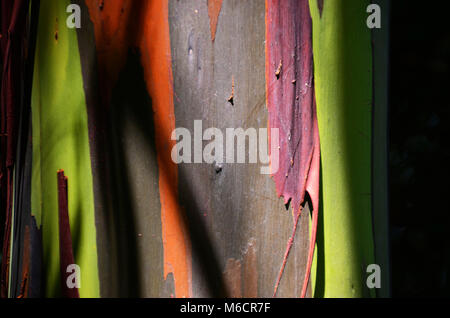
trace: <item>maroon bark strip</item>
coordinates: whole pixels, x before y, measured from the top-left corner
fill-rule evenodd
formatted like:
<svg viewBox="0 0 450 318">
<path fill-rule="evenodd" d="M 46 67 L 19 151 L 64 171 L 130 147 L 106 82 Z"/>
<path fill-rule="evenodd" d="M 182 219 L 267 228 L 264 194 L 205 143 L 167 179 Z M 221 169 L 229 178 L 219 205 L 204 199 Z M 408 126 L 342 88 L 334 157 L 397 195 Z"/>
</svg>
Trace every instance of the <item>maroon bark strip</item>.
<svg viewBox="0 0 450 318">
<path fill-rule="evenodd" d="M 0 212 L 5 221 L 5 227 L 3 235 L 3 259 L 1 268 L 0 297 L 6 297 L 8 293 L 8 286 L 10 246 L 12 202 L 12 177 L 15 158 L 18 122 L 17 121 L 17 114 L 19 110 L 21 99 L 24 62 L 23 61 L 25 28 L 27 20 L 27 16 L 29 5 L 29 0 L 2 0 L 1 5 L 0 44 L 2 63 L 1 89 L 0 104 L 0 153 L 2 154 L 0 158 L 0 188 L 1 192 L 0 203 Z"/>
<path fill-rule="evenodd" d="M 310 14 L 308 0 L 267 0 L 267 8 L 266 27 L 267 31 L 266 48 L 266 68 L 267 102 L 269 114 L 269 124 L 271 128 L 278 128 L 280 136 L 279 145 L 280 149 L 279 170 L 273 174 L 278 196 L 284 196 L 285 205 L 291 202 L 293 210 L 293 232 L 288 242 L 282 265 L 275 285 L 274 296 L 276 294 L 293 241 L 307 190 L 313 202 L 313 226 L 311 242 L 304 286 L 305 293 L 311 265 L 310 259 L 314 248 L 318 205 L 320 156 L 318 130 L 314 97 L 312 36 L 312 22 Z"/>
<path fill-rule="evenodd" d="M 24 246 L 22 266 L 21 284 L 20 289 L 20 293 L 17 298 L 28 298 L 29 287 L 30 279 L 30 254 L 31 254 L 30 250 L 31 246 L 30 237 L 30 231 L 28 226 L 25 226 L 24 242 Z"/>
<path fill-rule="evenodd" d="M 60 259 L 61 283 L 61 289 L 63 297 L 70 298 L 79 298 L 79 293 L 77 288 L 68 288 L 66 281 L 68 276 L 66 272 L 69 265 L 75 264 L 73 253 L 68 210 L 68 193 L 67 178 L 64 174 L 64 170 L 59 170 L 57 174 L 59 218 L 59 237 Z"/>
</svg>

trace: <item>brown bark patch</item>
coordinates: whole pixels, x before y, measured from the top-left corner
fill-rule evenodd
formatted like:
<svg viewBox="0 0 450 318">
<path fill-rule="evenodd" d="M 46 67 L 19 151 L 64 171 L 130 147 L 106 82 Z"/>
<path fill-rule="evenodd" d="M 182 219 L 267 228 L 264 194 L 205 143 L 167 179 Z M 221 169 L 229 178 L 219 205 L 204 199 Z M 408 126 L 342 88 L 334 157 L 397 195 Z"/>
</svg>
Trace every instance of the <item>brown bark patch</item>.
<svg viewBox="0 0 450 318">
<path fill-rule="evenodd" d="M 242 298 L 241 289 L 241 261 L 231 258 L 227 260 L 227 261 L 224 273 L 224 279 L 226 287 L 228 292 L 228 296 L 234 298 Z"/>
</svg>

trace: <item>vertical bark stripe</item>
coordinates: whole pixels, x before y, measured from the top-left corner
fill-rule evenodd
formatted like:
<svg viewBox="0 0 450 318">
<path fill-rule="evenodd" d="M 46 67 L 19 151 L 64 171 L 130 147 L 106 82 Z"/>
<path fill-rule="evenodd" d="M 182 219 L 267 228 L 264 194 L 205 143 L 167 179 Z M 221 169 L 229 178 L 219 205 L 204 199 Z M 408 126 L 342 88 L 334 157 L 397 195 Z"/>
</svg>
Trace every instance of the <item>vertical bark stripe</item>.
<svg viewBox="0 0 450 318">
<path fill-rule="evenodd" d="M 104 96 L 103 102 L 107 104 L 121 68 L 125 65 L 127 52 L 130 47 L 137 47 L 140 51 L 145 80 L 148 92 L 152 100 L 155 126 L 157 158 L 159 169 L 159 185 L 161 205 L 161 213 L 164 254 L 164 275 L 166 279 L 169 273 L 173 273 L 175 284 L 175 297 L 189 297 L 191 293 L 191 269 L 190 242 L 183 220 L 183 213 L 177 200 L 177 185 L 178 181 L 177 168 L 171 157 L 171 150 L 175 143 L 171 138 L 171 134 L 175 127 L 175 121 L 173 99 L 171 56 L 168 17 L 168 1 L 141 1 L 119 0 L 105 3 L 98 0 L 86 0 L 94 27 L 98 56 L 100 79 L 100 87 Z"/>
</svg>

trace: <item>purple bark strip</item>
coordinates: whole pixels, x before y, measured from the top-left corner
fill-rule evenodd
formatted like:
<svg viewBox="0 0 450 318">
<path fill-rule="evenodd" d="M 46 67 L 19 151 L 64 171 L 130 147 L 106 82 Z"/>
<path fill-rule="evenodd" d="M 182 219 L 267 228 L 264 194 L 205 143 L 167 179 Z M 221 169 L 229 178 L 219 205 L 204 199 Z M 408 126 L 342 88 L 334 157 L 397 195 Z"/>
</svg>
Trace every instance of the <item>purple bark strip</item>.
<svg viewBox="0 0 450 318">
<path fill-rule="evenodd" d="M 59 237 L 60 259 L 61 285 L 61 289 L 63 297 L 68 298 L 79 298 L 79 293 L 77 288 L 68 288 L 67 281 L 68 275 L 67 270 L 68 266 L 75 263 L 73 253 L 68 210 L 68 196 L 67 177 L 65 177 L 63 170 L 59 170 L 57 175 L 58 187 L 58 196 L 59 218 Z"/>
<path fill-rule="evenodd" d="M 313 100 L 314 96 L 313 81 L 312 28 L 308 0 L 268 0 L 267 66 L 267 81 L 268 85 L 267 102 L 269 113 L 269 123 L 271 128 L 279 128 L 280 137 L 279 144 L 280 148 L 279 169 L 273 176 L 276 184 L 277 194 L 284 197 L 285 204 L 292 199 L 292 207 L 296 214 L 300 212 L 300 206 L 304 199 L 306 188 L 306 183 L 313 153 L 314 143 L 313 129 L 314 125 L 314 113 Z M 276 75 L 278 69 L 280 75 Z"/>
<path fill-rule="evenodd" d="M 294 238 L 306 192 L 308 191 L 313 205 L 313 227 L 307 267 L 302 296 L 306 294 L 306 287 L 308 282 L 314 247 L 317 219 L 319 186 L 320 152 L 318 129 L 315 105 L 313 73 L 312 26 L 308 0 L 267 0 L 266 30 L 266 69 L 267 103 L 269 114 L 269 124 L 271 128 L 278 128 L 280 137 L 279 144 L 280 149 L 279 168 L 277 172 L 273 174 L 278 196 L 283 196 L 285 204 L 291 202 L 293 210 L 293 233 L 288 242 L 282 265 L 275 286 L 274 295 L 276 294 Z"/>
</svg>

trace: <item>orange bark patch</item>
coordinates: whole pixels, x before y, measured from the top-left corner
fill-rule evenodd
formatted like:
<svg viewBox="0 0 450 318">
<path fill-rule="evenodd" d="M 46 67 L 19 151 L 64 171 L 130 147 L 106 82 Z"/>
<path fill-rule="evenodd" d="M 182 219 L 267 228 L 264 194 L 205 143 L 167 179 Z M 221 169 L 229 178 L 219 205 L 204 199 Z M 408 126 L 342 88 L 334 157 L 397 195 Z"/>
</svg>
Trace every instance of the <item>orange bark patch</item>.
<svg viewBox="0 0 450 318">
<path fill-rule="evenodd" d="M 133 1 L 127 0 L 118 0 L 105 2 L 101 0 L 87 0 L 85 1 L 89 11 L 90 18 L 94 25 L 99 71 L 101 95 L 104 97 L 103 103 L 109 106 L 109 101 L 114 85 L 118 79 L 119 73 L 124 66 L 126 62 L 127 51 L 134 41 L 130 28 L 130 24 L 133 20 L 132 13 L 132 7 Z"/>
<path fill-rule="evenodd" d="M 251 240 L 245 253 L 243 259 L 243 275 L 245 283 L 243 286 L 243 297 L 248 298 L 258 298 L 258 281 L 257 260 L 256 253 L 255 240 Z"/>
<path fill-rule="evenodd" d="M 164 277 L 173 272 L 175 284 L 175 297 L 191 297 L 191 280 L 190 243 L 182 217 L 183 213 L 177 201 L 178 194 L 177 189 L 178 180 L 177 167 L 171 158 L 171 149 L 177 144 L 171 140 L 171 133 L 175 128 L 175 119 L 173 99 L 173 83 L 171 63 L 171 53 L 168 14 L 168 0 L 159 1 L 148 1 L 146 11 L 145 22 L 142 36 L 139 40 L 139 46 L 141 50 L 147 88 L 152 98 L 154 114 L 156 137 L 157 157 L 159 168 L 159 185 L 162 210 L 162 227 L 164 251 Z"/>
<path fill-rule="evenodd" d="M 222 5 L 222 0 L 208 0 L 208 13 L 210 21 L 211 39 L 214 43 L 217 28 L 218 20 L 220 13 Z"/>
</svg>

